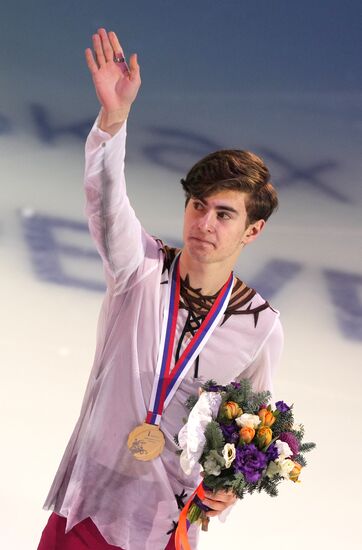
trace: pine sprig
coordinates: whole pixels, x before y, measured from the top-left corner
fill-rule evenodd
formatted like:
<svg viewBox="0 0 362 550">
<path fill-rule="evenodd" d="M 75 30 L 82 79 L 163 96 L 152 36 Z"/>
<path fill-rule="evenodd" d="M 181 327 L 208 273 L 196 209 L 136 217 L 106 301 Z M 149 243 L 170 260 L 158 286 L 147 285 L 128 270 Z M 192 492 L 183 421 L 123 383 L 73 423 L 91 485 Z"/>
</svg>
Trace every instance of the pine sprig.
<svg viewBox="0 0 362 550">
<path fill-rule="evenodd" d="M 293 460 L 301 465 L 302 467 L 306 467 L 307 466 L 307 462 L 305 458 L 302 454 L 299 453 L 293 457 Z"/>
<path fill-rule="evenodd" d="M 278 491 L 277 484 L 284 479 L 279 475 L 275 475 L 272 480 L 270 478 L 266 476 L 261 479 L 258 485 L 258 490 L 259 494 L 263 489 L 269 496 L 274 497 L 278 495 Z"/>
<path fill-rule="evenodd" d="M 301 443 L 304 437 L 305 431 L 304 425 L 302 424 L 300 424 L 297 430 L 295 429 L 291 430 L 297 438 L 299 441 Z"/>
<path fill-rule="evenodd" d="M 245 491 L 245 489 L 246 483 L 244 475 L 241 473 L 239 473 L 234 476 L 234 479 L 231 484 L 231 487 L 233 491 L 238 498 L 243 498 Z"/>
<path fill-rule="evenodd" d="M 313 442 L 304 442 L 306 443 L 302 443 L 300 447 L 300 452 L 305 453 L 305 452 L 309 452 L 316 447 L 316 444 Z"/>
<path fill-rule="evenodd" d="M 273 435 L 278 436 L 283 432 L 288 431 L 292 431 L 296 436 L 299 440 L 297 433 L 292 430 L 292 428 L 294 421 L 293 412 L 292 407 L 290 410 L 276 415 L 276 419 L 273 425 Z"/>
<path fill-rule="evenodd" d="M 215 451 L 221 452 L 225 444 L 225 440 L 222 432 L 217 422 L 213 420 L 207 426 L 204 433 L 206 440 L 205 446 L 203 454 L 206 455 L 212 450 L 217 450 Z"/>
<path fill-rule="evenodd" d="M 198 400 L 198 396 L 196 395 L 190 395 L 186 401 L 185 404 L 185 406 L 190 412 L 196 404 Z"/>
</svg>

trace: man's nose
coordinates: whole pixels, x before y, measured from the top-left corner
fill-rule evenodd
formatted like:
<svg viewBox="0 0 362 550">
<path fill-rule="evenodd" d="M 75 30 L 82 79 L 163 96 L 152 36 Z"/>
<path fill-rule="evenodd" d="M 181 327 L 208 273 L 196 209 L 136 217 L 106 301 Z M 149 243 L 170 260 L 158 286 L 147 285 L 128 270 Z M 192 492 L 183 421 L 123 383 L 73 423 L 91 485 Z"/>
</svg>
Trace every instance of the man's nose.
<svg viewBox="0 0 362 550">
<path fill-rule="evenodd" d="M 212 232 L 214 229 L 214 224 L 213 213 L 211 212 L 208 212 L 204 213 L 200 218 L 198 224 L 199 228 L 204 231 Z"/>
</svg>

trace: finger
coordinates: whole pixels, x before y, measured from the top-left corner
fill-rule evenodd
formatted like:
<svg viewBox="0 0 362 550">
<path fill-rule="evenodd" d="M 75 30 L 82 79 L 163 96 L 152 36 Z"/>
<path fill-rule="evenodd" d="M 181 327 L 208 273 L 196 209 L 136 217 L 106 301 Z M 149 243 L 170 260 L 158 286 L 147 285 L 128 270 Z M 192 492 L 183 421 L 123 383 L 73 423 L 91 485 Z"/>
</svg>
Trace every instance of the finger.
<svg viewBox="0 0 362 550">
<path fill-rule="evenodd" d="M 130 59 L 130 64 L 129 68 L 130 72 L 130 79 L 133 80 L 140 80 L 140 67 L 138 63 L 138 59 L 137 54 L 131 54 Z"/>
<path fill-rule="evenodd" d="M 100 67 L 105 66 L 106 62 L 102 46 L 100 37 L 98 34 L 94 34 L 92 38 L 93 38 L 93 46 L 95 53 L 97 62 L 99 66 Z"/>
<path fill-rule="evenodd" d="M 98 34 L 100 37 L 103 50 L 105 58 L 107 62 L 112 61 L 113 61 L 114 54 L 113 47 L 112 47 L 106 31 L 104 28 L 102 28 L 98 30 Z"/>
<path fill-rule="evenodd" d="M 234 494 L 230 492 L 230 493 L 222 491 L 219 491 L 215 493 L 207 492 L 205 492 L 205 495 L 208 499 L 220 502 L 230 502 L 234 501 L 235 497 L 235 495 Z"/>
<path fill-rule="evenodd" d="M 98 66 L 95 61 L 94 58 L 92 51 L 89 47 L 85 50 L 85 54 L 87 65 L 92 76 L 95 75 L 98 70 Z"/>
<path fill-rule="evenodd" d="M 211 510 L 212 511 L 223 511 L 227 506 L 227 504 L 225 502 L 217 501 L 210 499 L 207 498 L 202 501 L 203 505 L 208 506 Z"/>
<path fill-rule="evenodd" d="M 221 512 L 213 511 L 215 512 L 209 511 L 211 512 L 206 512 L 206 516 L 209 517 L 215 517 L 219 515 L 220 513 Z"/>
<path fill-rule="evenodd" d="M 118 56 L 119 55 L 123 57 L 124 57 L 124 54 L 123 49 L 121 45 L 115 32 L 112 31 L 108 33 L 108 36 L 113 49 L 114 54 Z"/>
</svg>

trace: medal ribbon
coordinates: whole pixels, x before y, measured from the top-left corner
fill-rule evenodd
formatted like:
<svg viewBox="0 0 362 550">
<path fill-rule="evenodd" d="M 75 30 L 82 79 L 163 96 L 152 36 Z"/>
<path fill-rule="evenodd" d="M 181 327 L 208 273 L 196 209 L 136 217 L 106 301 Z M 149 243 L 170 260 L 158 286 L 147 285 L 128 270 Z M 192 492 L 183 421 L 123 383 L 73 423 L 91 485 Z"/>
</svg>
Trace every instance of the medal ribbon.
<svg viewBox="0 0 362 550">
<path fill-rule="evenodd" d="M 217 325 L 227 306 L 233 288 L 233 273 L 231 273 L 227 281 L 220 291 L 212 307 L 194 336 L 171 371 L 171 367 L 180 297 L 180 279 L 179 254 L 175 259 L 170 270 L 170 279 L 164 312 L 164 316 L 156 374 L 152 390 L 149 408 L 146 419 L 146 423 L 159 425 L 162 413 L 173 397 L 192 364 L 205 345 Z"/>
</svg>

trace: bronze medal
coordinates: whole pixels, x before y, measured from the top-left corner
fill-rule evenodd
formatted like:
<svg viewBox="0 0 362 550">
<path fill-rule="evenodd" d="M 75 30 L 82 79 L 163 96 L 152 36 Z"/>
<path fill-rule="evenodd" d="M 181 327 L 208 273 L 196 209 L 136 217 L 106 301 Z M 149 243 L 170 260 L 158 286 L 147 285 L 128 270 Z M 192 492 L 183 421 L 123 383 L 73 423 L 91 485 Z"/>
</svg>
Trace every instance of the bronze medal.
<svg viewBox="0 0 362 550">
<path fill-rule="evenodd" d="M 127 444 L 130 451 L 135 459 L 142 461 L 149 461 L 159 456 L 163 450 L 165 442 L 164 436 L 158 425 L 143 423 L 142 425 L 138 426 L 129 434 Z"/>
</svg>

